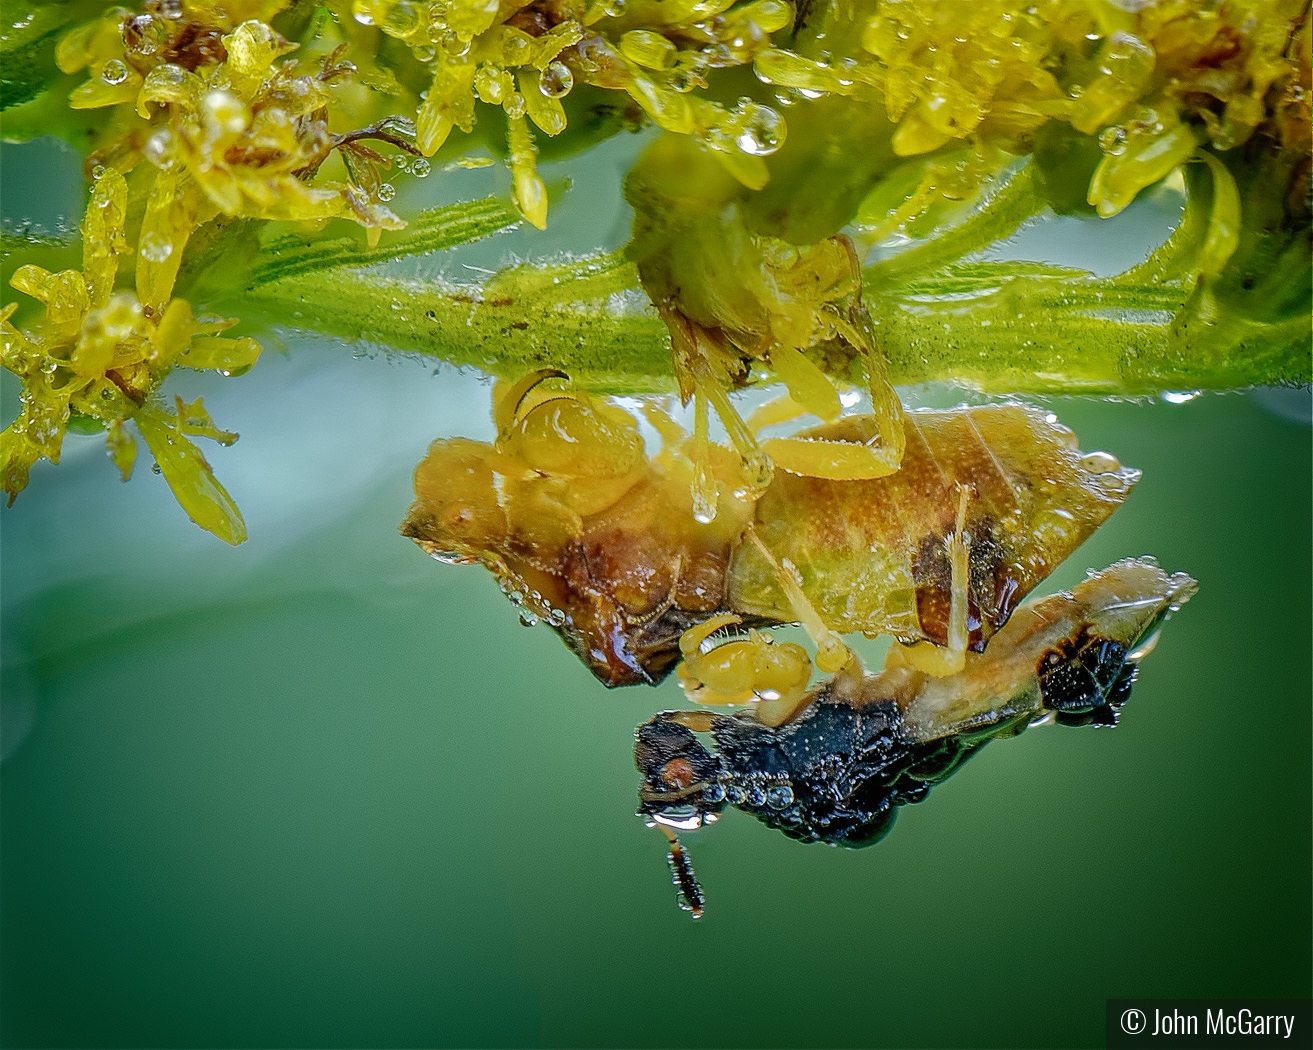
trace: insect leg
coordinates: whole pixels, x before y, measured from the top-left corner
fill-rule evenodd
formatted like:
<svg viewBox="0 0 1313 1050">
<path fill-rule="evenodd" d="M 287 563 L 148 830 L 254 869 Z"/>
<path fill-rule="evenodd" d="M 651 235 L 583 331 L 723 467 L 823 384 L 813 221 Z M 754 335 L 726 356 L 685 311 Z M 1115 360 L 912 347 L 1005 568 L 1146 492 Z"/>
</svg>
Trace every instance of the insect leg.
<svg viewBox="0 0 1313 1050">
<path fill-rule="evenodd" d="M 778 581 L 789 601 L 792 616 L 801 624 L 817 647 L 815 664 L 822 672 L 830 674 L 845 671 L 861 675 L 861 661 L 837 633 L 830 629 L 803 590 L 801 577 L 795 565 L 787 559 L 776 559 L 752 528 L 744 535 L 754 544 L 776 571 Z M 776 727 L 789 722 L 812 702 L 814 695 L 809 691 L 800 697 L 763 701 L 756 708 L 756 718 L 764 724 Z"/>
<path fill-rule="evenodd" d="M 963 670 L 969 641 L 968 612 L 970 574 L 969 541 L 964 529 L 969 487 L 958 484 L 959 499 L 954 531 L 945 544 L 950 571 L 950 606 L 945 645 L 941 647 L 927 641 L 901 646 L 900 652 L 912 666 L 926 674 L 939 677 L 955 674 Z"/>
</svg>

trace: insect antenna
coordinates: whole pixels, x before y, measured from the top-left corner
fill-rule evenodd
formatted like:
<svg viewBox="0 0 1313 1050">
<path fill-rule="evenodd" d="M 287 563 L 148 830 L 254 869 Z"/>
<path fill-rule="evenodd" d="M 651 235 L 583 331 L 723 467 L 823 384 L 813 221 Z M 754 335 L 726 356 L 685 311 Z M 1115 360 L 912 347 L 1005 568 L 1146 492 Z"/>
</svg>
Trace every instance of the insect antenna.
<svg viewBox="0 0 1313 1050">
<path fill-rule="evenodd" d="M 692 867 L 689 857 L 673 831 L 664 825 L 657 824 L 661 831 L 667 837 L 669 845 L 668 860 L 671 869 L 673 881 L 678 890 L 680 906 L 691 913 L 694 919 L 702 918 L 705 902 L 705 898 Z"/>
</svg>

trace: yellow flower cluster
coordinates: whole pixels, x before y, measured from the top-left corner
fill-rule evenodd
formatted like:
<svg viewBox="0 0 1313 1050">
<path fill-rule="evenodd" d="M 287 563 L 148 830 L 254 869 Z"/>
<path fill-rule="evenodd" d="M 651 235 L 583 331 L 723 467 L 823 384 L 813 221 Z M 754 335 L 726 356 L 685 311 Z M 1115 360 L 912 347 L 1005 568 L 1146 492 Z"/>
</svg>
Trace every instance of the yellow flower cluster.
<svg viewBox="0 0 1313 1050">
<path fill-rule="evenodd" d="M 355 70 L 331 56 L 315 74 L 296 75 L 294 63 L 278 61 L 296 48 L 262 20 L 284 4 L 267 0 L 239 5 L 150 3 L 143 14 L 125 17 L 119 9 L 61 39 L 55 58 L 65 73 L 89 67 L 92 76 L 69 97 L 72 108 L 118 107 L 122 134 L 88 161 L 92 171 L 107 166 L 126 173 L 146 159 L 157 168 L 140 233 L 138 282 L 148 314 L 168 300 L 187 239 L 199 225 L 218 215 L 319 223 L 339 217 L 353 220 L 368 228 L 375 243 L 380 229 L 403 229 L 404 223 L 381 201 L 375 164 L 385 160 L 358 141 L 364 137 L 393 139 L 384 128 L 372 128 L 356 134 L 333 135 L 328 127 L 332 82 Z M 311 185 L 309 180 L 334 149 L 341 149 L 354 182 Z M 258 16 L 223 28 L 244 13 Z"/>
<path fill-rule="evenodd" d="M 566 114 L 561 101 L 579 83 L 625 93 L 656 125 L 668 131 L 696 136 L 710 146 L 741 182 L 758 188 L 768 176 L 760 158 L 777 150 L 784 139 L 784 122 L 775 110 L 743 98 L 732 109 L 696 94 L 710 70 L 748 64 L 770 44 L 770 35 L 792 24 L 794 8 L 785 0 L 756 0 L 735 6 L 732 0 L 609 0 L 591 5 L 580 0 L 534 0 L 528 3 L 499 3 L 495 0 L 448 0 L 429 4 L 400 0 L 353 0 L 348 17 L 408 44 L 414 56 L 431 70 L 432 81 L 417 113 L 417 147 L 428 157 L 441 147 L 454 128 L 470 133 L 476 120 L 476 101 L 503 109 L 508 123 L 508 153 L 515 201 L 523 216 L 540 229 L 546 225 L 547 196 L 536 170 L 536 148 L 529 122 L 550 137 L 566 130 Z"/>
<path fill-rule="evenodd" d="M 216 428 L 199 400 L 189 405 L 177 399 L 171 412 L 150 399 L 174 365 L 232 373 L 248 370 L 262 349 L 250 338 L 227 338 L 218 334 L 236 322 L 194 318 L 188 303 L 176 299 L 148 312 L 139 293 L 113 291 L 120 256 L 128 251 L 123 232 L 128 193 L 124 177 L 108 168 L 94 186 L 83 225 L 83 269 L 51 273 L 33 264 L 18 268 L 11 285 L 45 305 L 42 321 L 22 332 L 10 322 L 17 304 L 0 309 L 1 363 L 23 381 L 20 415 L 0 436 L 0 480 L 11 502 L 26 485 L 31 467 L 42 457 L 58 463 L 67 426 L 74 421 L 106 429 L 109 455 L 127 480 L 135 462 L 136 444 L 124 424 L 132 418 L 182 507 L 197 524 L 235 545 L 245 539 L 245 526 L 235 504 L 214 477 L 207 461 L 187 435 L 201 435 L 230 445 L 238 436 Z"/>
<path fill-rule="evenodd" d="M 1269 112 L 1271 92 L 1285 93 L 1307 121 L 1307 58 L 1308 17 L 1306 0 L 1227 0 L 1203 10 L 1192 0 L 1146 0 L 1134 3 L 1093 3 L 1088 0 L 1039 0 L 1022 10 L 1009 0 L 985 0 L 969 4 L 884 0 L 863 27 L 858 55 L 812 58 L 781 49 L 766 50 L 756 58 L 757 74 L 770 83 L 806 92 L 857 95 L 881 102 L 896 128 L 892 142 L 896 154 L 910 157 L 973 137 L 1022 153 L 1028 136 L 1051 119 L 1065 121 L 1082 134 L 1097 135 L 1104 154 L 1089 187 L 1089 202 L 1105 217 L 1123 209 L 1141 189 L 1161 179 L 1206 141 L 1220 151 L 1245 143 Z"/>
</svg>

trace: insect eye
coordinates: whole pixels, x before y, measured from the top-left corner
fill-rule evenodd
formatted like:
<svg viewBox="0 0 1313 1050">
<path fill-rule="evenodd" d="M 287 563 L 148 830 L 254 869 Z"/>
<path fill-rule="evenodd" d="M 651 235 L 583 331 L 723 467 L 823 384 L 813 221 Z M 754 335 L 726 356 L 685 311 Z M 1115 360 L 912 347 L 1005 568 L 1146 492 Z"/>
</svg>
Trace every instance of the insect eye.
<svg viewBox="0 0 1313 1050">
<path fill-rule="evenodd" d="M 690 762 L 682 757 L 676 757 L 665 764 L 660 773 L 660 778 L 663 784 L 676 789 L 683 789 L 689 787 L 696 778 L 696 774 Z"/>
</svg>

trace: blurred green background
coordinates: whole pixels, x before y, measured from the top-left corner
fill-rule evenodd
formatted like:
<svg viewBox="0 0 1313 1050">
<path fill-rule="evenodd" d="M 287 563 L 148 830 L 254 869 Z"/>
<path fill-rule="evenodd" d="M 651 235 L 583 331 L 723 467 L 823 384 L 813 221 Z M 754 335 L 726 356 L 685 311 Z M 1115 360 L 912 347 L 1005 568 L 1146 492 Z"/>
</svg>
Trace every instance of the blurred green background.
<svg viewBox="0 0 1313 1050">
<path fill-rule="evenodd" d="M 233 449 L 205 451 L 246 515 L 252 539 L 234 551 L 193 527 L 146 464 L 123 486 L 94 438 L 70 438 L 60 467 L 42 463 L 3 523 L 3 764 L 0 768 L 0 1041 L 6 1046 L 1100 1046 L 1106 997 L 1302 997 L 1310 995 L 1310 574 L 1310 439 L 1307 392 L 1204 396 L 1183 403 L 1049 400 L 1087 449 L 1106 448 L 1145 473 L 1127 504 L 1044 588 L 1059 589 L 1124 556 L 1149 554 L 1200 579 L 1200 593 L 1166 628 L 1115 731 L 1042 728 L 991 746 L 922 805 L 905 809 L 888 840 L 862 853 L 795 844 L 736 811 L 686 840 L 709 900 L 700 923 L 676 908 L 661 837 L 634 818 L 633 728 L 660 709 L 684 705 L 676 686 L 607 693 L 544 627 L 525 629 L 486 572 L 434 564 L 395 531 L 411 499 L 410 473 L 431 439 L 449 433 L 489 438 L 486 388 L 474 376 L 292 335 L 243 379 L 178 374 L 169 391 L 204 398 L 217 423 L 244 435 Z M 6 423 L 16 392 L 6 375 Z"/>
</svg>

